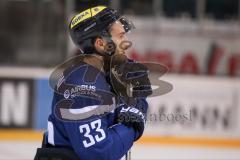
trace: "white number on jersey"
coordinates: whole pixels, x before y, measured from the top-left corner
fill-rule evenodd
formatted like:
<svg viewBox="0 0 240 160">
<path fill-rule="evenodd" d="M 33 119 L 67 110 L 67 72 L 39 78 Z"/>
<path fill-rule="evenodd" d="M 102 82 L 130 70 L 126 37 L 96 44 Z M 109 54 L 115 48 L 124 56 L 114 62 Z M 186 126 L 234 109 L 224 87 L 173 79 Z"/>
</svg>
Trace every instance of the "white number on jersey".
<svg viewBox="0 0 240 160">
<path fill-rule="evenodd" d="M 91 122 L 90 125 L 88 124 L 81 125 L 79 128 L 80 129 L 80 133 L 84 133 L 84 137 L 86 137 L 86 139 L 82 141 L 84 142 L 83 143 L 85 148 L 89 147 L 93 145 L 97 142 L 99 142 L 106 138 L 106 135 L 103 129 L 101 129 L 101 121 L 99 118 L 98 120 Z M 94 131 L 99 133 L 101 135 L 95 135 L 94 137 L 91 133 L 91 130 L 95 130 Z"/>
</svg>

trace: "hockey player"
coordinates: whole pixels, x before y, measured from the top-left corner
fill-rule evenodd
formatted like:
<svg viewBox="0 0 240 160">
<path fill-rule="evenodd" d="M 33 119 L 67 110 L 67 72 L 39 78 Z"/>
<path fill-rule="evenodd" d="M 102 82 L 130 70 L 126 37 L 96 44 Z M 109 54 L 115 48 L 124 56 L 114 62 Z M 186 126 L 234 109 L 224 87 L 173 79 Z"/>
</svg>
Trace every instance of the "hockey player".
<svg viewBox="0 0 240 160">
<path fill-rule="evenodd" d="M 127 34 L 134 26 L 127 19 L 120 16 L 117 11 L 104 6 L 98 6 L 88 9 L 74 16 L 71 20 L 69 27 L 71 37 L 82 53 L 75 63 L 69 67 L 65 69 L 58 83 L 55 87 L 55 91 L 52 104 L 52 112 L 48 120 L 48 129 L 44 136 L 43 144 L 42 148 L 38 149 L 35 159 L 48 158 L 52 158 L 82 160 L 118 160 L 125 155 L 132 146 L 134 142 L 142 136 L 144 130 L 144 126 L 148 105 L 145 97 L 151 94 L 151 89 L 147 74 L 147 68 L 140 64 L 126 58 L 125 51 L 132 45 L 127 39 Z M 146 73 L 142 75 L 136 72 L 140 69 Z"/>
</svg>

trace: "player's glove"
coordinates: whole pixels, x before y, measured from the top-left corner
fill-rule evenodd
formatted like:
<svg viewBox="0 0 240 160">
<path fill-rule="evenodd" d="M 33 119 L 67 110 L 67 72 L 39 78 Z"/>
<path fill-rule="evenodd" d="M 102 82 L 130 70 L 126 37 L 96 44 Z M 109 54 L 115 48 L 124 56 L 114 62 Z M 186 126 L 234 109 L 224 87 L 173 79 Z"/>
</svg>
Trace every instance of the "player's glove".
<svg viewBox="0 0 240 160">
<path fill-rule="evenodd" d="M 135 141 L 141 137 L 143 133 L 145 125 L 145 120 L 146 122 L 145 115 L 142 111 L 141 108 L 137 108 L 129 106 L 125 106 L 121 108 L 120 109 L 117 114 L 117 119 L 118 123 L 121 123 L 125 125 L 133 128 L 136 132 Z"/>
<path fill-rule="evenodd" d="M 110 75 L 110 80 L 114 90 L 118 96 L 125 97 L 146 97 L 152 94 L 151 84 L 149 79 L 148 78 L 148 68 L 142 64 L 140 63 L 134 62 L 130 62 L 125 55 L 119 54 L 117 54 L 112 56 L 111 62 Z"/>
</svg>

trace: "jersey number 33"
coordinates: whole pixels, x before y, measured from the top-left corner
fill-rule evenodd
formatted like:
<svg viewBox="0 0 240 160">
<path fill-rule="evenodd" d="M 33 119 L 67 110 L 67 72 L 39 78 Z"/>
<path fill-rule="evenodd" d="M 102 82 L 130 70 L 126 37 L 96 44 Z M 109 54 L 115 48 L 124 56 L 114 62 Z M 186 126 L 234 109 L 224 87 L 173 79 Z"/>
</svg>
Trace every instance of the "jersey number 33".
<svg viewBox="0 0 240 160">
<path fill-rule="evenodd" d="M 90 123 L 91 124 L 86 124 L 79 126 L 80 132 L 81 133 L 85 135 L 83 135 L 85 139 L 83 140 L 83 144 L 85 148 L 87 148 L 93 145 L 97 142 L 99 142 L 105 139 L 106 137 L 106 135 L 104 131 L 101 127 L 101 120 L 100 119 L 96 120 Z"/>
</svg>

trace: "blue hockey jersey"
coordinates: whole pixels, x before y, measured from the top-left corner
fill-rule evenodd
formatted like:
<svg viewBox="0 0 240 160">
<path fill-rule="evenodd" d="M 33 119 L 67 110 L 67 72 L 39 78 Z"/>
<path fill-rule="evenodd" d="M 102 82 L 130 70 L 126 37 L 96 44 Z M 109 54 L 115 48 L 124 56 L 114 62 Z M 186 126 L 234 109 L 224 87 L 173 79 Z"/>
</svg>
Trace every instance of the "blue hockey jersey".
<svg viewBox="0 0 240 160">
<path fill-rule="evenodd" d="M 116 118 L 115 111 L 126 104 L 122 101 L 116 98 L 109 83 L 107 75 L 91 65 L 86 64 L 75 68 L 68 75 L 63 77 L 60 83 L 55 90 L 52 105 L 52 112 L 48 119 L 48 123 L 47 140 L 49 144 L 58 147 L 65 147 L 73 149 L 77 154 L 81 160 L 118 160 L 125 155 L 132 146 L 135 139 L 139 134 L 132 128 L 116 122 Z M 145 99 L 138 99 L 137 104 L 143 106 L 147 111 L 147 103 Z"/>
</svg>

